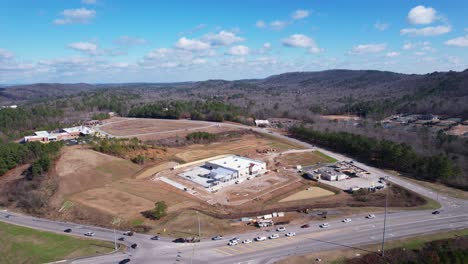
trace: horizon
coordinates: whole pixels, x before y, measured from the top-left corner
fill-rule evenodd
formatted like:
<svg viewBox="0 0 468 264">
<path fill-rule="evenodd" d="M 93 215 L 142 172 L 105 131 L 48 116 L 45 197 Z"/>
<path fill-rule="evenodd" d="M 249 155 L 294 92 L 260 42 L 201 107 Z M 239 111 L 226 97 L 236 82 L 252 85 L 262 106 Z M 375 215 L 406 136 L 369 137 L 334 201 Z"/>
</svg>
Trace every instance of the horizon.
<svg viewBox="0 0 468 264">
<path fill-rule="evenodd" d="M 4 4 L 0 10 L 0 28 L 3 34 L 0 44 L 0 84 L 7 85 L 42 83 L 87 83 L 94 84 L 191 82 L 211 80 L 225 80 L 260 79 L 279 74 L 291 72 L 313 72 L 338 69 L 388 71 L 406 74 L 425 74 L 435 72 L 462 71 L 468 68 L 468 25 L 465 20 L 463 10 L 468 10 L 468 3 L 453 4 L 435 1 L 393 1 L 389 3 L 376 3 L 372 1 L 347 2 L 343 1 L 318 1 L 313 3 L 303 0 L 289 2 L 257 0 L 245 7 L 234 1 L 217 2 L 209 0 L 193 3 L 175 1 L 167 2 L 157 1 L 138 5 L 122 1 L 116 2 L 105 0 L 76 0 L 60 3 L 51 1 L 41 2 L 22 0 Z"/>
</svg>

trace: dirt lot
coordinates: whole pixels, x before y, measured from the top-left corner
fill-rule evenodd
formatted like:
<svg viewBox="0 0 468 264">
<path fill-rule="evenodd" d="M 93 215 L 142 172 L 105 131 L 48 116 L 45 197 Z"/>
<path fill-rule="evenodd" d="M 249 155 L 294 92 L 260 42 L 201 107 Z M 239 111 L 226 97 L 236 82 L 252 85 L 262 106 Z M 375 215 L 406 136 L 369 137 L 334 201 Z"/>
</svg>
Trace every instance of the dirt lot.
<svg viewBox="0 0 468 264">
<path fill-rule="evenodd" d="M 310 187 L 310 188 L 300 191 L 285 198 L 279 201 L 280 202 L 285 202 L 303 200 L 316 198 L 334 195 L 335 193 L 332 192 L 328 190 L 323 189 L 319 187 Z"/>
</svg>

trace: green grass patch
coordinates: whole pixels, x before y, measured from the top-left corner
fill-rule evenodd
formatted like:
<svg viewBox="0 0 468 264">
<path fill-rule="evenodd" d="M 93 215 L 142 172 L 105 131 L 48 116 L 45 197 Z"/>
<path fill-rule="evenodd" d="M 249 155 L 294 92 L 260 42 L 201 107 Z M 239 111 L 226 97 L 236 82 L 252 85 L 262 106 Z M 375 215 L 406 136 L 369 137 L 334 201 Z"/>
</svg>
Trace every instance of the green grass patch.
<svg viewBox="0 0 468 264">
<path fill-rule="evenodd" d="M 333 163 L 337 162 L 337 160 L 319 151 L 315 151 L 314 153 L 318 155 L 324 159 L 325 159 L 327 163 Z"/>
<path fill-rule="evenodd" d="M 113 243 L 103 241 L 79 238 L 49 232 L 41 231 L 19 226 L 4 223 L 0 221 L 0 259 L 2 264 L 31 263 L 43 263 L 72 258 L 87 256 L 91 256 L 106 253 L 113 251 L 114 247 Z"/>
<path fill-rule="evenodd" d="M 144 224 L 144 219 L 136 219 L 134 220 L 130 223 L 134 226 L 138 226 Z"/>
</svg>

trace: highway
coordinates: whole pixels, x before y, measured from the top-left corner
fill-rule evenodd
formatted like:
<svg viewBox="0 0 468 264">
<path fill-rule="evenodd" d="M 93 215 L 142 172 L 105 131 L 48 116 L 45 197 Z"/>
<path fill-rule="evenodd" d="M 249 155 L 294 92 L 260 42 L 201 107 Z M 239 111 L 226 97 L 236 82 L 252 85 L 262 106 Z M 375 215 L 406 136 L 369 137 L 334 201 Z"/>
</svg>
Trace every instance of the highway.
<svg viewBox="0 0 468 264">
<path fill-rule="evenodd" d="M 135 249 L 129 248 L 123 252 L 121 251 L 107 255 L 67 261 L 71 263 L 116 263 L 126 258 L 130 258 L 132 263 L 237 263 L 241 264 L 272 263 L 280 259 L 295 255 L 300 255 L 328 250 L 357 247 L 367 244 L 379 244 L 382 239 L 384 214 L 378 213 L 375 219 L 367 219 L 364 214 L 348 216 L 353 222 L 344 223 L 339 219 L 327 221 L 331 227 L 323 229 L 319 228 L 320 221 L 310 221 L 310 228 L 301 228 L 297 226 L 286 225 L 286 232 L 276 232 L 270 228 L 264 228 L 257 231 L 237 235 L 240 240 L 251 239 L 260 235 L 267 236 L 273 233 L 279 233 L 281 238 L 246 244 L 241 244 L 234 246 L 226 246 L 230 237 L 217 241 L 205 239 L 198 243 L 173 243 L 170 238 L 163 238 L 158 241 L 151 241 L 149 235 L 137 234 L 131 237 L 125 237 L 123 244 L 128 246 L 135 242 L 139 246 Z M 468 228 L 468 201 L 453 198 L 433 191 L 399 177 L 391 176 L 388 180 L 432 199 L 437 200 L 441 203 L 441 214 L 433 215 L 431 210 L 414 210 L 390 211 L 387 216 L 386 241 L 405 237 L 444 231 L 457 230 Z M 0 210 L 0 221 L 20 225 L 37 229 L 65 234 L 63 230 L 70 227 L 73 231 L 70 235 L 81 236 L 86 232 L 91 231 L 95 233 L 94 238 L 103 240 L 114 241 L 114 230 L 103 228 L 48 220 Z M 273 136 L 289 140 L 309 148 L 315 148 L 338 160 L 349 160 L 349 158 L 276 133 L 269 133 Z M 359 166 L 382 177 L 389 176 L 381 170 L 355 162 Z M 298 234 L 294 237 L 287 237 L 283 234 L 292 230 Z M 267 133 L 264 129 L 246 127 L 262 133 Z M 233 124 L 221 124 L 230 126 L 247 127 Z M 122 236 L 122 231 L 117 231 L 117 238 Z"/>
</svg>

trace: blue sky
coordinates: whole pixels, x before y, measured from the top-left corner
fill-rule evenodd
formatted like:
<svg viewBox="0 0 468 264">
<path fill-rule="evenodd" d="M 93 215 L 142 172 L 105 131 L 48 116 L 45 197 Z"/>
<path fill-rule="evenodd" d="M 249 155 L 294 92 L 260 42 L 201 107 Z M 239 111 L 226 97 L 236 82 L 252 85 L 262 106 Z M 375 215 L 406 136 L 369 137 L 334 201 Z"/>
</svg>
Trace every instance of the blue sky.
<svg viewBox="0 0 468 264">
<path fill-rule="evenodd" d="M 64 1 L 0 0 L 0 83 L 67 82 L 158 82 L 221 79 L 261 78 L 274 74 L 292 71 L 317 71 L 337 68 L 386 70 L 407 73 L 424 73 L 436 71 L 461 70 L 468 68 L 468 1 L 341 1 L 297 0 L 239 1 L 178 0 L 164 1 L 70 0 Z"/>
</svg>

